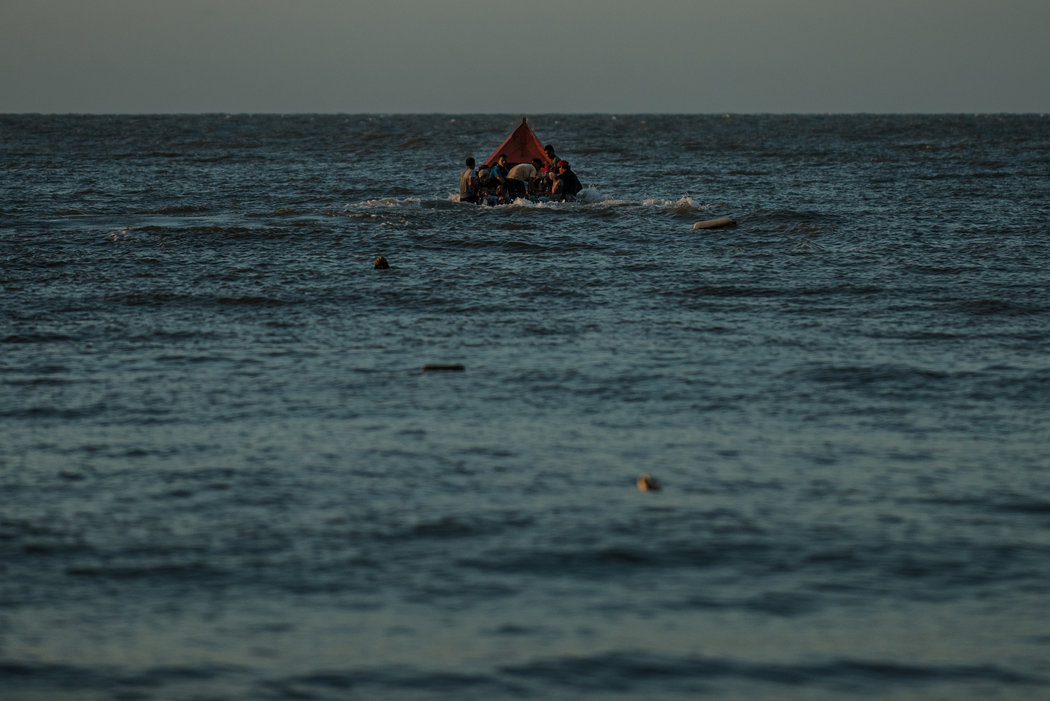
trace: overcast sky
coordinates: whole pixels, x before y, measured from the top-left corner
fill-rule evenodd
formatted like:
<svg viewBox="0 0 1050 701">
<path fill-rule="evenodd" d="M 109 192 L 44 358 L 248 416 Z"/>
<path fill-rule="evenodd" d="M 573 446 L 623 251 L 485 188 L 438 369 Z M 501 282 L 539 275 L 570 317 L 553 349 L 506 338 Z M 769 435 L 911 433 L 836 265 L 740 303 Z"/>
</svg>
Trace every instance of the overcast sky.
<svg viewBox="0 0 1050 701">
<path fill-rule="evenodd" d="M 183 113 L 212 112 L 608 113 L 925 112 L 1050 112 L 1050 0 L 515 0 L 0 0 L 0 112 Z"/>
</svg>

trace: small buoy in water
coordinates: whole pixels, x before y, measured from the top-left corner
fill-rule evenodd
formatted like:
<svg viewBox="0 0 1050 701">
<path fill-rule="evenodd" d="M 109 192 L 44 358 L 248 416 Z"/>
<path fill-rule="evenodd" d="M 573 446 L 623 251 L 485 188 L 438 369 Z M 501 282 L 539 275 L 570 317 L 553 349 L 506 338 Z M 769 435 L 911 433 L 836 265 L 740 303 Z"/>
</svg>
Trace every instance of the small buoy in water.
<svg viewBox="0 0 1050 701">
<path fill-rule="evenodd" d="M 655 478 L 648 474 L 645 474 L 637 478 L 636 483 L 637 488 L 641 491 L 659 491 L 662 487 Z"/>
<path fill-rule="evenodd" d="M 464 365 L 456 363 L 454 364 L 428 364 L 423 367 L 423 372 L 438 371 L 464 371 L 465 369 Z"/>
<path fill-rule="evenodd" d="M 382 256 L 377 256 L 374 260 L 374 269 L 389 269 L 390 266 L 386 258 Z"/>
<path fill-rule="evenodd" d="M 720 217 L 713 219 L 707 220 L 694 223 L 693 230 L 714 228 L 735 225 L 736 221 L 729 217 Z"/>
</svg>

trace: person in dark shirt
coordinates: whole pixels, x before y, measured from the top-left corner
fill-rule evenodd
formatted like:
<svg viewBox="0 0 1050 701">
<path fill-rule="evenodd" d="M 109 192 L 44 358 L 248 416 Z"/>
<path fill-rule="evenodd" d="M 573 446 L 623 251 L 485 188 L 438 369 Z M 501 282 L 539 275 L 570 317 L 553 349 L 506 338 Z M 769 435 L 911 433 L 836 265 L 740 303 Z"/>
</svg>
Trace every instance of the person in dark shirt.
<svg viewBox="0 0 1050 701">
<path fill-rule="evenodd" d="M 572 202 L 576 200 L 576 196 L 583 188 L 578 178 L 572 170 L 568 162 L 562 160 L 557 162 L 557 173 L 555 181 L 552 188 L 551 201 L 561 201 Z"/>
</svg>

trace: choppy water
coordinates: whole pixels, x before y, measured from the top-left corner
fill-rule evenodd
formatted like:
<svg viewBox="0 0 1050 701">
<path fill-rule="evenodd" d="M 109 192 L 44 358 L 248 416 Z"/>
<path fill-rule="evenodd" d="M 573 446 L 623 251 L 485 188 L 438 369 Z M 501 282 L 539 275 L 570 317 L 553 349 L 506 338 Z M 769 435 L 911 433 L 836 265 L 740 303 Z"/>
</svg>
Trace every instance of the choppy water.
<svg viewBox="0 0 1050 701">
<path fill-rule="evenodd" d="M 520 119 L 512 116 L 3 116 L 0 130 L 0 699 L 814 699 L 1042 699 L 1050 696 L 1050 292 L 1050 121 L 1044 116 L 533 116 L 529 123 L 603 195 L 597 204 L 474 208 L 451 197 L 464 156 L 486 157 Z M 694 221 L 731 214 L 737 227 L 694 232 Z M 633 484 L 640 473 L 656 475 L 664 489 L 643 494 Z M 421 372 L 430 363 L 463 363 L 464 372 Z M 387 256 L 391 270 L 372 270 L 373 256 Z"/>
</svg>

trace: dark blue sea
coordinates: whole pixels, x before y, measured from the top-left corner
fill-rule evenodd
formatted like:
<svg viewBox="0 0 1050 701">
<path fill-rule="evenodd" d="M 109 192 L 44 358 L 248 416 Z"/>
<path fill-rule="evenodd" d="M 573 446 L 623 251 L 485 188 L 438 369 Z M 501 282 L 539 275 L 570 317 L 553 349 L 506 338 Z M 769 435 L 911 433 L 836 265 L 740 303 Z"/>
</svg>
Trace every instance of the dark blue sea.
<svg viewBox="0 0 1050 701">
<path fill-rule="evenodd" d="M 597 194 L 589 203 L 476 206 L 456 201 L 463 158 L 485 159 L 520 122 L 521 115 L 240 115 L 98 116 L 0 115 L 0 700 L 569 700 L 1050 699 L 1050 117 L 1043 115 L 529 115 L 530 124 Z M 736 226 L 694 231 L 694 222 L 725 216 Z M 663 489 L 639 491 L 641 474 L 653 475 Z"/>
</svg>

